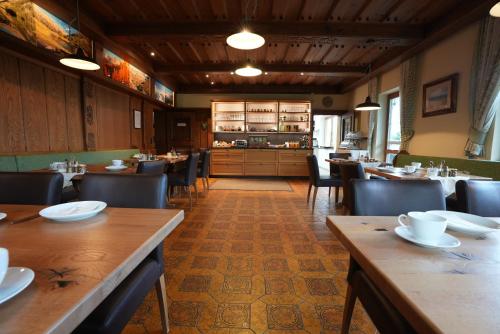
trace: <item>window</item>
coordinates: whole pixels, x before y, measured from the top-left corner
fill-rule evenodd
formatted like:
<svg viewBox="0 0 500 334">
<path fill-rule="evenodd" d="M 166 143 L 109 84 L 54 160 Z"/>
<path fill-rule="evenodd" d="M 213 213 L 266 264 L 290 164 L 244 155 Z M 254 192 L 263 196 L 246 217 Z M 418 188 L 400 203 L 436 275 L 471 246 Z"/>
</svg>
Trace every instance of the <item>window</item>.
<svg viewBox="0 0 500 334">
<path fill-rule="evenodd" d="M 392 94 L 388 95 L 387 112 L 387 127 L 386 148 L 385 152 L 386 156 L 386 162 L 391 163 L 394 157 L 399 151 L 401 143 L 400 113 L 400 100 L 399 93 L 397 92 Z"/>
</svg>

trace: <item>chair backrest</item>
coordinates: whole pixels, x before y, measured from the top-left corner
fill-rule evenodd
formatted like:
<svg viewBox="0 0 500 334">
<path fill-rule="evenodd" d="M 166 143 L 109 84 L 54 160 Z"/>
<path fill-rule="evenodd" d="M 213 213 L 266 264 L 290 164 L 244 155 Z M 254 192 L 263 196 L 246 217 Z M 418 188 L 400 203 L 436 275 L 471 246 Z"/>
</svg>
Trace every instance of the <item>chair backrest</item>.
<svg viewBox="0 0 500 334">
<path fill-rule="evenodd" d="M 459 180 L 456 184 L 456 195 L 459 209 L 464 212 L 487 217 L 500 217 L 500 181 L 472 180 Z"/>
<path fill-rule="evenodd" d="M 340 171 L 340 175 L 342 180 L 343 196 L 343 205 L 347 207 L 352 212 L 353 202 L 351 186 L 351 179 L 365 179 L 365 175 L 364 170 L 361 164 L 356 162 L 347 162 L 339 164 Z"/>
<path fill-rule="evenodd" d="M 310 183 L 316 186 L 318 184 L 320 177 L 319 167 L 318 163 L 317 158 L 314 154 L 310 155 L 306 157 L 308 165 Z"/>
<path fill-rule="evenodd" d="M 347 159 L 352 155 L 349 153 L 335 153 L 331 152 L 333 153 L 329 153 L 329 159 Z M 330 174 L 331 176 L 335 176 L 340 175 L 340 169 L 339 164 L 334 163 L 330 163 Z"/>
<path fill-rule="evenodd" d="M 53 205 L 61 203 L 61 198 L 63 186 L 63 174 L 52 172 L 0 172 L 0 203 L 35 205 Z"/>
<path fill-rule="evenodd" d="M 146 208 L 166 208 L 166 199 L 167 179 L 166 175 L 151 175 L 96 173 L 88 173 L 84 175 L 80 188 L 80 200 L 93 200 L 104 201 L 111 207 Z"/>
<path fill-rule="evenodd" d="M 188 158 L 186 162 L 185 179 L 185 183 L 186 185 L 190 185 L 196 182 L 197 176 L 197 168 L 198 162 L 200 155 L 200 153 L 190 153 Z"/>
<path fill-rule="evenodd" d="M 157 160 L 155 161 L 140 161 L 138 164 L 137 170 L 137 174 L 142 174 L 159 175 L 163 174 L 165 171 L 165 161 L 163 160 Z"/>
<path fill-rule="evenodd" d="M 206 177 L 209 175 L 210 159 L 211 155 L 211 151 L 208 149 L 203 151 L 202 151 L 200 156 L 201 162 L 200 178 L 201 177 Z"/>
<path fill-rule="evenodd" d="M 442 185 L 439 181 L 435 180 L 352 180 L 353 207 L 350 214 L 358 216 L 396 216 L 400 214 L 405 214 L 410 211 L 446 210 L 445 198 Z"/>
</svg>

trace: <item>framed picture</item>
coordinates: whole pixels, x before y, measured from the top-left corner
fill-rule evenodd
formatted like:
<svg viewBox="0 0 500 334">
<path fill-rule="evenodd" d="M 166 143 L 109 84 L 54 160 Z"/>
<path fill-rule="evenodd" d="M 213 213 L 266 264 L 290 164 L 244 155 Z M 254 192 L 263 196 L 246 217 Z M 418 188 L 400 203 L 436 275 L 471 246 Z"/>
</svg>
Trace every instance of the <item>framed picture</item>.
<svg viewBox="0 0 500 334">
<path fill-rule="evenodd" d="M 141 127 L 142 122 L 141 121 L 141 111 L 137 110 L 134 110 L 134 128 L 136 129 L 140 129 Z"/>
<path fill-rule="evenodd" d="M 345 136 L 350 132 L 354 131 L 354 117 L 353 113 L 349 113 L 341 116 L 341 141 L 345 141 Z"/>
<path fill-rule="evenodd" d="M 427 83 L 423 85 L 423 93 L 422 116 L 426 117 L 451 113 L 455 113 L 456 111 L 457 90 L 458 78 L 458 72 L 449 76 Z"/>
</svg>

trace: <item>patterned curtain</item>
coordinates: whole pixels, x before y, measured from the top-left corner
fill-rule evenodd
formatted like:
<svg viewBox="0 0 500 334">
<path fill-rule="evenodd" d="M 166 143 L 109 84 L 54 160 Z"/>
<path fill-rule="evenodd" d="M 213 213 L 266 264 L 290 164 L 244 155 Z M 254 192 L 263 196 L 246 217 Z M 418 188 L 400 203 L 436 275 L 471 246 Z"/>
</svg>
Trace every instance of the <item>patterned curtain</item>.
<svg viewBox="0 0 500 334">
<path fill-rule="evenodd" d="M 370 157 L 373 157 L 375 148 L 375 131 L 377 120 L 377 115 L 378 111 L 370 111 L 369 118 L 369 124 L 367 138 L 367 147 Z M 371 79 L 368 84 L 368 94 L 373 102 L 378 102 L 378 98 L 380 93 L 379 76 L 378 76 Z"/>
<path fill-rule="evenodd" d="M 496 114 L 500 108 L 500 19 L 489 16 L 481 21 L 480 26 L 479 35 L 475 51 L 471 73 L 470 90 L 470 103 L 471 125 L 467 142 L 465 148 L 465 155 L 472 158 L 482 156 L 484 152 L 484 145 L 488 131 Z"/>
<path fill-rule="evenodd" d="M 414 134 L 414 130 L 413 128 L 415 117 L 417 96 L 418 80 L 417 74 L 418 72 L 417 66 L 418 62 L 416 57 L 412 57 L 401 65 L 401 77 L 400 100 L 400 108 L 401 116 L 400 120 L 401 130 L 401 144 L 400 151 L 408 151 L 409 143 Z"/>
</svg>

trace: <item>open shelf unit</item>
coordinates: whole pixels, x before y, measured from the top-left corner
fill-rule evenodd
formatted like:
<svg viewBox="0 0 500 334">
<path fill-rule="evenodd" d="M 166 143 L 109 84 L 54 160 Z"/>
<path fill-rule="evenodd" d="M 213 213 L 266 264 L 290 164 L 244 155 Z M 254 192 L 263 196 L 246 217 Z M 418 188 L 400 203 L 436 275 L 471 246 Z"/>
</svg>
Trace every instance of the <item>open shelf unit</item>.
<svg viewBox="0 0 500 334">
<path fill-rule="evenodd" d="M 213 133 L 247 133 L 251 134 L 268 133 L 301 133 L 306 134 L 310 133 L 311 125 L 311 103 L 308 101 L 286 101 L 265 100 L 261 101 L 216 101 L 212 102 L 212 111 Z"/>
</svg>

